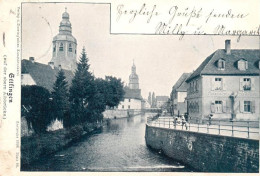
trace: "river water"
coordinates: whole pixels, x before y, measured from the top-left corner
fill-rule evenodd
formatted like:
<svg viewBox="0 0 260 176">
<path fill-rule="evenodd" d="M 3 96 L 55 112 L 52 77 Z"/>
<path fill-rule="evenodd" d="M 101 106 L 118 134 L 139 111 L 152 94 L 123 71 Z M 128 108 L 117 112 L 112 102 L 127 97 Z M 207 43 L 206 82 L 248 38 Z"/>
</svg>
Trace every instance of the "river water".
<svg viewBox="0 0 260 176">
<path fill-rule="evenodd" d="M 39 171 L 96 171 L 100 172 L 105 171 L 158 171 L 185 172 L 191 172 L 191 169 L 169 158 L 157 151 L 154 151 L 148 148 L 145 143 L 145 128 L 146 118 L 150 115 L 148 114 L 127 118 L 110 120 L 110 123 L 101 130 L 92 135 L 85 137 L 80 141 L 74 144 L 68 148 L 45 158 L 42 158 L 38 161 L 31 164 L 28 170 Z"/>
</svg>

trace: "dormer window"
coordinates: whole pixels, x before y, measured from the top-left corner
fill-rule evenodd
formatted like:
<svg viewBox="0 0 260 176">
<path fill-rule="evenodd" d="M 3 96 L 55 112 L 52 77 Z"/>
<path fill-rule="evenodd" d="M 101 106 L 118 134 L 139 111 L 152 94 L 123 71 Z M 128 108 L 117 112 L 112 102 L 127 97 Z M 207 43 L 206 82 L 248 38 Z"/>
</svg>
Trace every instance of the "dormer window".
<svg viewBox="0 0 260 176">
<path fill-rule="evenodd" d="M 237 66 L 239 70 L 247 70 L 248 68 L 248 64 L 247 60 L 243 59 L 242 59 L 237 62 Z"/>
<path fill-rule="evenodd" d="M 59 51 L 63 51 L 63 43 L 60 43 L 59 50 Z"/>
<path fill-rule="evenodd" d="M 70 42 L 69 46 L 69 50 L 68 48 L 69 52 L 72 52 L 72 46 Z"/>
<path fill-rule="evenodd" d="M 223 59 L 219 59 L 217 62 L 217 66 L 219 70 L 224 70 L 225 68 L 225 60 Z"/>
</svg>

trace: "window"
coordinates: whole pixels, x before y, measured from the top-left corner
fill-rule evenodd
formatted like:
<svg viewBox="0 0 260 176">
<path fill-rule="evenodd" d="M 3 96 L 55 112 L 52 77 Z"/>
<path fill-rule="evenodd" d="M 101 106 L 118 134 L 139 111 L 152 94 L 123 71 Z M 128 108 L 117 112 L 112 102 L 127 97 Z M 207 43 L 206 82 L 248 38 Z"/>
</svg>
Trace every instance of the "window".
<svg viewBox="0 0 260 176">
<path fill-rule="evenodd" d="M 192 92 L 192 83 L 190 83 L 190 92 Z"/>
<path fill-rule="evenodd" d="M 56 50 L 56 44 L 53 48 L 53 52 L 57 51 Z"/>
<path fill-rule="evenodd" d="M 242 59 L 238 61 L 237 64 L 239 70 L 244 70 L 248 69 L 248 64 L 247 60 L 243 59 Z"/>
<path fill-rule="evenodd" d="M 130 109 L 130 105 L 128 105 L 128 109 Z"/>
<path fill-rule="evenodd" d="M 69 47 L 69 52 L 72 52 L 72 46 L 70 42 Z"/>
<path fill-rule="evenodd" d="M 251 90 L 251 79 L 249 78 L 243 78 L 243 90 L 247 91 L 245 90 Z"/>
<path fill-rule="evenodd" d="M 222 78 L 215 78 L 215 90 L 222 90 Z"/>
<path fill-rule="evenodd" d="M 215 112 L 217 113 L 221 113 L 222 111 L 222 101 L 215 101 Z"/>
<path fill-rule="evenodd" d="M 63 43 L 60 43 L 59 50 L 59 51 L 63 51 Z"/>
<path fill-rule="evenodd" d="M 198 90 L 198 80 L 196 80 L 196 87 L 195 88 L 197 92 Z"/>
<path fill-rule="evenodd" d="M 251 112 L 251 102 L 249 101 L 244 101 L 244 112 Z"/>
<path fill-rule="evenodd" d="M 131 99 L 129 99 L 129 102 L 131 102 Z"/>
<path fill-rule="evenodd" d="M 124 109 L 124 105 L 122 105 L 122 109 Z"/>
<path fill-rule="evenodd" d="M 217 66 L 219 70 L 224 70 L 225 68 L 225 60 L 223 59 L 219 59 L 217 63 Z"/>
<path fill-rule="evenodd" d="M 75 50 L 75 55 L 76 53 L 76 48 Z"/>
</svg>

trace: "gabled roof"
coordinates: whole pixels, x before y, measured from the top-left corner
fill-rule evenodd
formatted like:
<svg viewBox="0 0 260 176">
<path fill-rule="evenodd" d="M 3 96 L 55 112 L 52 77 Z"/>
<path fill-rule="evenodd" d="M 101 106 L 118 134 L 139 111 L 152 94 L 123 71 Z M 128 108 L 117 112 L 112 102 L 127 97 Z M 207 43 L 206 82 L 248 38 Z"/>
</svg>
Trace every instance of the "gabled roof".
<svg viewBox="0 0 260 176">
<path fill-rule="evenodd" d="M 49 90 L 50 91 L 54 90 L 53 89 L 54 82 L 56 81 L 56 77 L 59 71 L 59 68 L 55 67 L 52 70 L 51 66 L 45 64 L 34 62 L 34 63 L 28 60 L 24 59 L 23 59 L 21 64 L 22 66 L 22 74 L 30 74 L 31 76 L 38 86 L 41 86 Z M 74 76 L 73 72 L 68 70 L 63 70 L 65 74 L 66 78 L 66 79 L 68 82 L 69 87 Z"/>
<path fill-rule="evenodd" d="M 185 82 L 187 79 L 191 74 L 192 73 L 183 73 L 179 79 L 177 81 L 172 88 L 172 91 L 187 91 L 188 86 L 189 85 Z"/>
<path fill-rule="evenodd" d="M 141 89 L 131 89 L 128 87 L 124 87 L 125 94 L 124 97 L 126 99 L 137 99 L 142 100 L 141 91 Z"/>
<path fill-rule="evenodd" d="M 201 75 L 259 75 L 259 69 L 256 63 L 259 61 L 260 57 L 260 50 L 247 50 L 243 49 L 231 50 L 231 54 L 226 54 L 225 50 L 223 49 L 219 49 L 205 59 L 202 63 L 191 75 L 186 81 L 187 82 L 191 81 L 192 79 L 197 77 Z M 240 59 L 244 59 L 248 61 L 248 69 L 244 70 L 239 70 L 237 67 L 237 61 L 242 60 Z M 215 63 L 220 59 L 224 59 L 225 61 L 225 69 L 223 70 L 219 70 Z"/>
<path fill-rule="evenodd" d="M 156 96 L 156 101 L 168 101 L 169 97 L 167 96 Z"/>
</svg>

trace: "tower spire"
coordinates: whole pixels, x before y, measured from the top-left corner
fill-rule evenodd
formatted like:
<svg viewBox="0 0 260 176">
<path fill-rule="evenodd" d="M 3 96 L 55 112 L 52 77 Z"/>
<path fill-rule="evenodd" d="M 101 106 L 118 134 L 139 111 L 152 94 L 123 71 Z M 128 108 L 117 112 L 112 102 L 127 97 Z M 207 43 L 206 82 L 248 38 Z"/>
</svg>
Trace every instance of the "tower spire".
<svg viewBox="0 0 260 176">
<path fill-rule="evenodd" d="M 52 61 L 57 68 L 60 64 L 64 69 L 70 70 L 74 70 L 76 69 L 77 53 L 77 41 L 75 37 L 73 37 L 71 24 L 69 18 L 69 14 L 67 11 L 67 7 L 65 7 L 65 12 L 62 13 L 62 18 L 59 27 L 59 32 L 53 39 L 53 47 L 52 58 L 51 63 Z"/>
<path fill-rule="evenodd" d="M 136 73 L 136 67 L 134 63 L 134 59 L 133 58 L 133 63 L 130 76 L 129 77 L 129 85 L 130 89 L 139 89 L 139 79 L 137 74 Z"/>
</svg>

